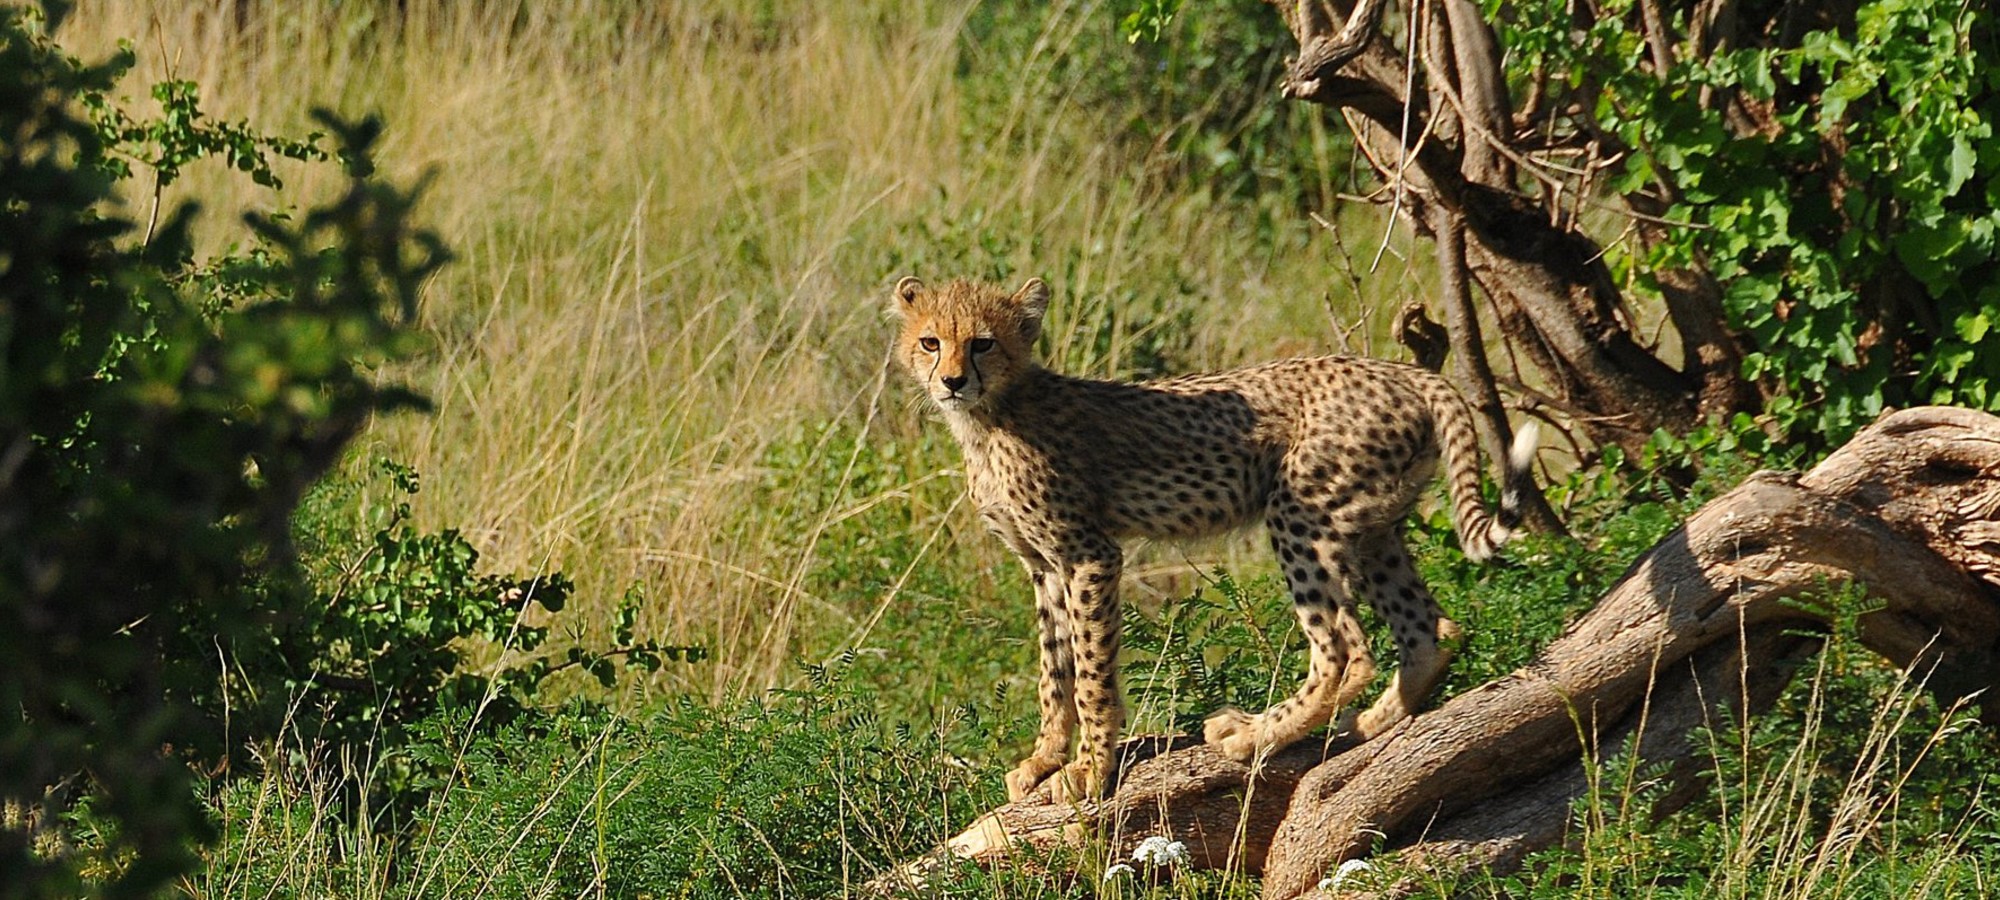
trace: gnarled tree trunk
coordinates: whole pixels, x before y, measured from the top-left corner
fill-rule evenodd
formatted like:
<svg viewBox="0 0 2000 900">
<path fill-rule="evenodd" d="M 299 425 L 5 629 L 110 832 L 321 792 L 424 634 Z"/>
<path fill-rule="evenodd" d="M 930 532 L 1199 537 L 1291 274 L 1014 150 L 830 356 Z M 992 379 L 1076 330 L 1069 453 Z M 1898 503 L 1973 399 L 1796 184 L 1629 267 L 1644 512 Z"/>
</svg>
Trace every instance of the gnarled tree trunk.
<svg viewBox="0 0 2000 900">
<path fill-rule="evenodd" d="M 1524 668 L 1450 700 L 1362 745 L 1343 737 L 1289 749 L 1253 769 L 1222 758 L 1191 737 L 1128 740 L 1125 769 L 1111 798 L 1079 808 L 1054 806 L 1043 795 L 1000 807 L 933 854 L 885 876 L 883 885 L 917 877 L 947 859 L 1001 860 L 1022 844 L 1044 846 L 1081 841 L 1086 822 L 1122 852 L 1149 834 L 1169 834 L 1189 845 L 1191 865 L 1260 874 L 1267 898 L 1310 894 L 1326 873 L 1380 844 L 1440 870 L 1514 867 L 1527 853 L 1563 839 L 1572 806 L 1590 782 L 1592 759 L 1628 749 L 1669 773 L 1669 806 L 1693 797 L 1703 765 L 1689 731 L 1720 716 L 1754 715 L 1767 707 L 1831 624 L 1820 606 L 1787 601 L 1827 595 L 1831 586 L 1860 585 L 1876 605 L 1856 620 L 1859 642 L 1897 664 L 1928 674 L 1928 688 L 1954 700 L 1995 685 L 2000 669 L 2000 418 L 1965 409 L 1925 408 L 1889 414 L 1803 477 L 1763 472 L 1703 508 L 1637 562 L 1600 602 Z M 1990 722 L 1999 710 L 1989 692 L 1981 708 Z"/>
</svg>

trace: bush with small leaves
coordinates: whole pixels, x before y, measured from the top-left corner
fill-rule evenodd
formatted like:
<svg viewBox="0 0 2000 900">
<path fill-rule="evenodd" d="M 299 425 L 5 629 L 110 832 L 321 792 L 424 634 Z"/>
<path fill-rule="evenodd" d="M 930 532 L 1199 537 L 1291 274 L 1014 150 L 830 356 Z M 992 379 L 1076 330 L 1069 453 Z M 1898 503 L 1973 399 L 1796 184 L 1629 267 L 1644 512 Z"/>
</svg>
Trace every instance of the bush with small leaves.
<svg viewBox="0 0 2000 900">
<path fill-rule="evenodd" d="M 315 603 L 292 561 L 291 515 L 301 499 L 372 416 L 424 405 L 418 396 L 381 378 L 379 367 L 415 349 L 409 329 L 419 286 L 448 256 L 437 237 L 410 224 L 416 193 L 374 177 L 370 154 L 380 127 L 321 115 L 349 179 L 343 192 L 294 216 L 246 215 L 254 255 L 239 267 L 195 265 L 189 204 L 161 212 L 143 232 L 121 214 L 116 181 L 131 171 L 116 156 L 130 128 L 105 129 L 101 104 L 131 59 L 88 65 L 66 55 L 50 38 L 66 10 L 53 2 L 39 11 L 0 7 L 0 486 L 0 747 L 0 897 L 82 894 L 56 824 L 76 798 L 89 796 L 99 859 L 113 863 L 95 887 L 112 896 L 143 895 L 192 864 L 191 841 L 210 832 L 191 785 L 189 763 L 213 766 L 230 756 L 232 700 L 269 673 L 235 664 L 297 651 L 284 644 Z M 239 169 L 266 148 L 311 157 L 302 144 L 243 142 L 239 133 L 208 133 L 199 118 L 169 115 L 165 130 L 139 129 L 157 144 L 184 143 L 150 164 L 179 166 L 204 153 L 230 154 Z M 235 296 L 207 289 L 219 280 L 239 288 Z M 174 89 L 168 105 L 191 100 L 191 90 Z"/>
</svg>

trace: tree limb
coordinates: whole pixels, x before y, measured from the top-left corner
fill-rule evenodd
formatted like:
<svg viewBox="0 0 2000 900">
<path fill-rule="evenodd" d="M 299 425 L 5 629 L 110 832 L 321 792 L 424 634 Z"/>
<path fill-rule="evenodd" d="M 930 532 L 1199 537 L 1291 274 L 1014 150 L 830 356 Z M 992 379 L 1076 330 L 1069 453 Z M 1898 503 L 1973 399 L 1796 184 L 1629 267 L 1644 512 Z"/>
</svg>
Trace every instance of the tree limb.
<svg viewBox="0 0 2000 900">
<path fill-rule="evenodd" d="M 1426 82 L 1461 92 L 1466 119 L 1407 88 L 1413 82 L 1404 60 L 1381 39 L 1379 2 L 1353 8 L 1334 34 L 1335 11 L 1317 2 L 1279 2 L 1277 6 L 1302 48 L 1283 89 L 1286 96 L 1359 112 L 1378 127 L 1357 130 L 1357 141 L 1385 179 L 1402 179 L 1411 192 L 1458 211 L 1468 225 L 1467 254 L 1471 270 L 1489 296 L 1519 316 L 1506 316 L 1510 340 L 1529 344 L 1550 388 L 1567 403 L 1592 413 L 1582 426 L 1591 439 L 1637 451 L 1657 428 L 1683 430 L 1695 423 L 1697 384 L 1640 345 L 1616 315 L 1618 291 L 1602 261 L 1603 248 L 1581 233 L 1559 225 L 1513 187 L 1503 146 L 1511 131 L 1499 69 L 1498 47 L 1476 9 L 1445 8 L 1451 31 L 1450 54 L 1420 53 Z M 1410 209 L 1411 220 L 1427 230 L 1424 212 Z"/>
<path fill-rule="evenodd" d="M 1446 325 L 1453 357 L 1457 360 L 1457 384 L 1471 403 L 1489 459 L 1505 460 L 1514 437 L 1490 366 L 1466 275 L 1464 228 L 1458 215 L 1443 206 L 1432 207 L 1433 233 L 1439 252 L 1440 293 L 1446 310 Z M 1531 529 L 1546 534 L 1568 533 L 1540 490 L 1521 491 L 1523 520 Z"/>
<path fill-rule="evenodd" d="M 1337 32 L 1333 30 L 1329 7 L 1315 0 L 1298 0 L 1289 4 L 1275 0 L 1300 45 L 1300 54 L 1289 63 L 1287 75 L 1280 87 L 1281 95 L 1288 97 L 1307 97 L 1319 94 L 1324 80 L 1330 78 L 1351 61 L 1378 35 L 1381 16 L 1388 0 L 1360 0 Z"/>
</svg>

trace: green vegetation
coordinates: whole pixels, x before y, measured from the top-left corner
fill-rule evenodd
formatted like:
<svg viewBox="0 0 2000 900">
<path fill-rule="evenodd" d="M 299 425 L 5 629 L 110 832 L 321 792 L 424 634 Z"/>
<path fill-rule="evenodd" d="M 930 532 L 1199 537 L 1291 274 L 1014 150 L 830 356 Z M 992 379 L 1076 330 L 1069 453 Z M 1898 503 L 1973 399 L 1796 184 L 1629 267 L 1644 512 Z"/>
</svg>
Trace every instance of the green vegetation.
<svg viewBox="0 0 2000 900">
<path fill-rule="evenodd" d="M 1287 35 L 1266 4 L 857 2 L 298 3 L 276 10 L 102 0 L 68 15 L 9 11 L 0 21 L 0 286 L 0 558 L 0 897 L 169 894 L 208 897 L 781 897 L 838 895 L 947 836 L 1002 798 L 1000 775 L 1032 738 L 1034 671 L 1025 579 L 962 501 L 955 451 L 885 366 L 882 300 L 897 274 L 1048 279 L 1057 289 L 1045 353 L 1067 371 L 1142 377 L 1298 352 L 1398 353 L 1387 337 L 1396 309 L 1433 291 L 1430 248 L 1353 195 L 1371 190 L 1339 121 L 1273 97 Z M 1671 89 L 1619 81 L 1631 167 L 1672 167 L 1692 206 L 1667 216 L 1700 226 L 1612 261 L 1628 280 L 1697 253 L 1729 273 L 1731 311 L 1780 397 L 1769 411 L 1565 463 L 1549 492 L 1579 540 L 1525 540 L 1496 568 L 1465 564 L 1437 504 L 1411 530 L 1424 573 L 1469 636 L 1444 691 L 1459 692 L 1521 664 L 1689 511 L 1760 465 L 1799 465 L 1890 401 L 1989 402 L 1996 147 L 1989 110 L 1933 84 L 1993 88 L 1990 16 L 1974 8 L 1885 0 L 1863 6 L 1866 34 L 1828 33 L 1790 55 L 1748 50 L 1689 65 L 1774 96 L 1837 83 L 1872 117 L 1848 139 L 1945 161 L 1923 172 L 1869 150 L 1848 160 L 1859 244 L 1790 212 L 1803 188 L 1782 164 L 1809 142 L 1710 148 Z M 1985 730 L 1837 640 L 1766 721 L 1712 736 L 1713 795 L 1661 819 L 1652 774 L 1611 759 L 1578 817 L 1580 840 L 1512 876 L 1425 886 L 1424 896 L 1960 896 L 1983 891 L 2000 857 Z M 1304 654 L 1259 537 L 1143 552 L 1128 569 L 1129 684 L 1141 729 L 1187 729 L 1220 703 L 1259 706 L 1294 683 Z M 1000 872 L 943 872 L 927 897 L 1248 897 L 1256 884 L 1215 874 L 1177 878 L 1087 853 Z M 1843 358 L 1833 337 L 1866 330 L 1849 295 L 1893 258 L 1948 325 L 1909 359 Z M 1522 14 L 1506 37 L 1581 68 L 1605 59 L 1528 38 L 1564 17 Z M 1841 114 L 1829 91 L 1792 126 L 1821 140 Z M 1598 54 L 1630 55 L 1629 36 L 1608 16 Z M 1393 858 L 1353 878 L 1397 878 Z M 1731 228 L 1730 208 L 1773 227 Z M 1773 441 L 1774 421 L 1810 439 Z"/>
<path fill-rule="evenodd" d="M 399 353 L 397 321 L 413 315 L 417 283 L 444 261 L 434 236 L 404 230 L 411 195 L 368 177 L 375 124 L 325 117 L 349 181 L 342 194 L 295 217 L 249 216 L 243 221 L 261 249 L 223 277 L 253 299 L 214 306 L 186 242 L 193 206 L 174 206 L 135 237 L 133 224 L 104 211 L 119 146 L 75 113 L 88 97 L 112 87 L 124 62 L 78 65 L 35 36 L 24 13 L 0 10 L 0 89 L 8 98 L 0 166 L 6 234 L 5 378 L 0 399 L 0 443 L 8 447 L 1 532 L 7 576 L 0 592 L 0 652 L 10 667 L 0 693 L 0 792 L 11 801 L 44 799 L 59 812 L 69 791 L 87 791 L 104 824 L 102 851 L 132 858 L 106 888 L 117 895 L 148 890 L 186 864 L 187 839 L 204 831 L 185 766 L 228 758 L 234 739 L 227 722 L 232 704 L 262 705 L 290 663 L 311 663 L 316 648 L 281 647 L 304 598 L 289 588 L 282 544 L 300 493 L 325 473 L 370 415 L 417 405 L 407 390 L 376 382 L 367 367 Z M 59 881 L 17 826 L 0 833 L 0 869 L 17 889 Z M 162 171 L 209 151 L 191 124 L 196 141 L 169 154 Z M 230 147 L 250 169 L 263 147 L 254 142 Z"/>
<path fill-rule="evenodd" d="M 1632 18 L 1608 15 L 1593 22 L 1585 41 L 1569 40 L 1556 4 L 1524 3 L 1502 18 L 1502 42 L 1523 49 L 1511 70 L 1565 72 L 1572 81 L 1599 82 L 1598 121 L 1627 154 L 1614 170 L 1611 191 L 1654 195 L 1659 216 L 1672 223 L 1660 239 L 1625 246 L 1610 254 L 1614 274 L 1645 296 L 1662 292 L 1660 272 L 1706 270 L 1719 282 L 1727 324 L 1744 336 L 1743 378 L 1762 382 L 1772 395 L 1761 413 L 1798 442 L 1840 442 L 1888 408 L 1930 403 L 1987 406 L 2000 382 L 2000 335 L 1988 326 L 1999 316 L 2000 138 L 1994 131 L 2000 84 L 1988 63 L 2000 52 L 2000 33 L 1990 15 L 1959 4 L 1884 0 L 1829 15 L 1809 26 L 1754 30 L 1709 54 L 1690 43 L 1665 76 L 1628 63 L 1647 40 Z M 1775 2 L 1759 13 L 1775 20 L 1803 8 Z"/>
</svg>

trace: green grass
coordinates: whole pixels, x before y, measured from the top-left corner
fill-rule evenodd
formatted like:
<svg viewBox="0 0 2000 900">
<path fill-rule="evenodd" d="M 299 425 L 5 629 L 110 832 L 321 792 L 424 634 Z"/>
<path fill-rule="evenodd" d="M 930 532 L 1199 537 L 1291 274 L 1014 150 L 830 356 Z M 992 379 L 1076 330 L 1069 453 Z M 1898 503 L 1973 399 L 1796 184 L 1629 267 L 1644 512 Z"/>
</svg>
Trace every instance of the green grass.
<svg viewBox="0 0 2000 900">
<path fill-rule="evenodd" d="M 231 781 L 212 804 L 225 835 L 185 892 L 198 897 L 773 897 L 846 895 L 889 865 L 925 851 L 1001 799 L 999 775 L 1029 726 L 989 697 L 903 719 L 881 713 L 882 697 L 855 678 L 851 657 L 803 672 L 804 687 L 724 705 L 684 699 L 635 716 L 580 711 L 466 740 L 468 717 L 449 714 L 432 723 L 430 751 L 450 760 L 450 776 L 411 830 L 380 834 L 345 806 L 339 783 L 357 763 L 300 749 L 266 759 L 260 777 Z M 1441 879 L 1386 856 L 1359 877 L 1364 885 L 1415 877 L 1420 897 L 1594 898 L 1983 897 L 2000 853 L 1987 744 L 1965 710 L 1938 710 L 1923 691 L 1873 659 L 1836 643 L 1817 670 L 1805 673 L 1753 728 L 1702 736 L 1717 788 L 1665 819 L 1654 814 L 1658 774 L 1606 758 L 1594 791 L 1576 806 L 1572 844 L 1537 854 L 1523 873 Z M 942 873 L 922 896 L 1004 897 L 1205 897 L 1254 895 L 1255 880 L 1198 873 L 1149 886 L 1144 874 L 1102 880 L 1113 859 L 1088 850 L 1030 859 L 989 873 L 970 868 Z M 1211 596 L 1215 618 L 1185 643 L 1197 654 L 1236 648 L 1230 600 Z M 1259 671 L 1237 664 L 1230 674 L 1252 692 Z M 1163 694 L 1141 688 L 1134 695 L 1159 716 Z"/>
<path fill-rule="evenodd" d="M 632 718 L 580 712 L 461 740 L 470 721 L 461 715 L 440 717 L 427 750 L 451 757 L 452 776 L 412 827 L 390 839 L 341 803 L 341 761 L 307 754 L 271 761 L 261 779 L 234 782 L 213 803 L 225 837 L 209 855 L 209 867 L 185 887 L 194 896 L 576 897 L 826 896 L 854 889 L 890 858 L 918 853 L 949 835 L 956 819 L 996 801 L 997 772 L 965 761 L 964 753 L 991 756 L 983 723 L 968 707 L 920 729 L 882 722 L 872 695 L 848 685 L 838 667 L 816 670 L 808 688 L 721 707 L 684 699 Z"/>
</svg>

